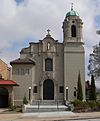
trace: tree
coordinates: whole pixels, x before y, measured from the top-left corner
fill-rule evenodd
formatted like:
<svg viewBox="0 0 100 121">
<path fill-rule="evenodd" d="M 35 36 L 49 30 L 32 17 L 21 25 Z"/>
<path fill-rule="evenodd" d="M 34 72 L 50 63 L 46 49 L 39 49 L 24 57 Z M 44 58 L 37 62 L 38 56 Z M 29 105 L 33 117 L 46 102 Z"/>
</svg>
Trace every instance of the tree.
<svg viewBox="0 0 100 121">
<path fill-rule="evenodd" d="M 83 95 L 81 82 L 80 72 L 79 72 L 77 85 L 77 99 L 82 101 L 83 99 Z"/>
<path fill-rule="evenodd" d="M 88 67 L 89 73 L 88 74 L 90 75 L 94 75 L 95 79 L 99 77 L 100 75 L 100 41 L 99 44 L 93 47 L 93 51 L 90 55 L 89 59 L 89 63 Z"/>
<path fill-rule="evenodd" d="M 96 90 L 94 77 L 95 76 L 91 75 L 91 85 L 90 96 L 90 100 L 96 100 Z"/>
</svg>

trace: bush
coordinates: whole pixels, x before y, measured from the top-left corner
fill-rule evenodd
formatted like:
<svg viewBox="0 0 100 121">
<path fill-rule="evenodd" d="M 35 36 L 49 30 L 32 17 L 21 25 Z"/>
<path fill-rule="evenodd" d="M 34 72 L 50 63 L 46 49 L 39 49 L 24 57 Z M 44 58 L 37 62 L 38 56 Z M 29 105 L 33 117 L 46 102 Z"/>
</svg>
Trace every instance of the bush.
<svg viewBox="0 0 100 121">
<path fill-rule="evenodd" d="M 92 101 L 87 101 L 89 102 L 83 101 L 85 102 L 78 100 L 74 100 L 76 101 L 71 102 L 74 106 L 74 111 L 78 112 L 82 112 L 95 111 L 100 111 L 100 102 Z"/>
<path fill-rule="evenodd" d="M 23 100 L 23 104 L 28 104 L 27 97 L 26 99 L 26 95 L 25 93 Z"/>
<path fill-rule="evenodd" d="M 97 102 L 97 105 L 100 110 L 100 102 Z"/>
<path fill-rule="evenodd" d="M 15 109 L 16 107 L 15 111 L 18 112 L 22 112 L 22 104 L 21 106 L 16 106 Z"/>
<path fill-rule="evenodd" d="M 97 107 L 97 103 L 94 101 L 88 101 L 88 104 L 91 109 L 96 108 Z"/>
<path fill-rule="evenodd" d="M 71 103 L 76 107 L 83 107 L 83 105 L 84 105 L 82 101 L 78 100 L 76 100 Z"/>
<path fill-rule="evenodd" d="M 11 102 L 11 98 L 9 98 L 8 103 L 8 107 L 10 111 L 12 111 L 16 108 L 13 106 L 12 100 Z"/>
<path fill-rule="evenodd" d="M 88 106 L 88 104 L 85 100 L 84 102 L 79 100 L 76 100 L 71 103 L 75 106 L 73 107 L 76 107 L 82 109 L 83 108 L 87 108 Z"/>
</svg>

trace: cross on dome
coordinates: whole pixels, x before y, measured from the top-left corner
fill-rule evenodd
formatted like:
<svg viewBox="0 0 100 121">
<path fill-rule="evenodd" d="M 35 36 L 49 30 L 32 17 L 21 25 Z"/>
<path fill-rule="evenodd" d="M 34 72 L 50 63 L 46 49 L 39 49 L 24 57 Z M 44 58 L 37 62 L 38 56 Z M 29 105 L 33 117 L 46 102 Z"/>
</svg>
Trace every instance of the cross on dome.
<svg viewBox="0 0 100 121">
<path fill-rule="evenodd" d="M 46 35 L 50 35 L 50 30 L 49 29 L 47 30 L 48 34 Z"/>
<path fill-rule="evenodd" d="M 71 3 L 71 12 L 73 9 L 73 3 Z"/>
</svg>

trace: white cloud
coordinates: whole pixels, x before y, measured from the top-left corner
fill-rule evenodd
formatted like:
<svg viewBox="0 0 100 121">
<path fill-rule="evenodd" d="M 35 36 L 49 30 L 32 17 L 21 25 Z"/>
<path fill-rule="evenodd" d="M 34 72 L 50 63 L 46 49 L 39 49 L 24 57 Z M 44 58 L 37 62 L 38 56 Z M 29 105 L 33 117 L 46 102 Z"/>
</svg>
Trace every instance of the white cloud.
<svg viewBox="0 0 100 121">
<path fill-rule="evenodd" d="M 76 0 L 63 0 L 65 1 L 57 0 L 52 0 L 54 1 L 48 0 L 25 0 L 18 5 L 16 4 L 15 0 L 1 0 L 0 3 L 0 43 L 1 41 L 0 47 L 2 50 L 2 54 L 0 54 L 1 58 L 4 58 L 5 61 L 9 63 L 10 60 L 16 58 L 17 56 L 14 51 L 14 49 L 12 53 L 8 50 L 6 54 L 7 47 L 8 48 L 12 48 L 13 45 L 14 47 L 14 43 L 18 43 L 19 43 L 18 45 L 16 44 L 15 47 L 16 48 L 18 47 L 21 42 L 21 45 L 25 38 L 35 38 L 37 39 L 32 41 L 38 41 L 39 39 L 43 39 L 44 36 L 45 38 L 47 28 L 51 29 L 51 33 L 55 39 L 57 39 L 61 41 L 63 41 L 62 32 L 62 23 L 65 17 L 66 13 L 70 10 L 71 2 L 75 3 L 74 4 L 74 10 L 76 10 L 80 15 L 84 23 L 84 38 L 86 49 L 86 53 L 90 53 L 91 51 L 92 46 L 98 43 L 100 39 L 100 36 L 96 35 L 96 30 L 95 25 L 94 18 L 96 15 L 100 15 L 100 2 L 99 0 L 93 1 L 95 0 L 80 0 L 82 1 Z M 88 55 L 86 55 L 86 58 L 89 58 L 88 57 Z M 87 60 L 89 59 L 86 59 L 86 64 L 87 62 Z M 19 49 L 18 52 L 20 51 Z M 89 46 L 89 50 L 88 48 Z"/>
</svg>

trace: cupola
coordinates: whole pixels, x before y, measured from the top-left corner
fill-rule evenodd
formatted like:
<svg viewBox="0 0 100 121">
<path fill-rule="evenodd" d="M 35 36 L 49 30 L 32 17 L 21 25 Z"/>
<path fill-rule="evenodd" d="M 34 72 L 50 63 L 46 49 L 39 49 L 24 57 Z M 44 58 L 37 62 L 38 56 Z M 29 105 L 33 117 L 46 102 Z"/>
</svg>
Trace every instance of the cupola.
<svg viewBox="0 0 100 121">
<path fill-rule="evenodd" d="M 79 14 L 77 12 L 73 10 L 73 2 L 71 8 L 71 9 L 66 15 L 66 17 L 73 16 L 79 16 Z"/>
</svg>

